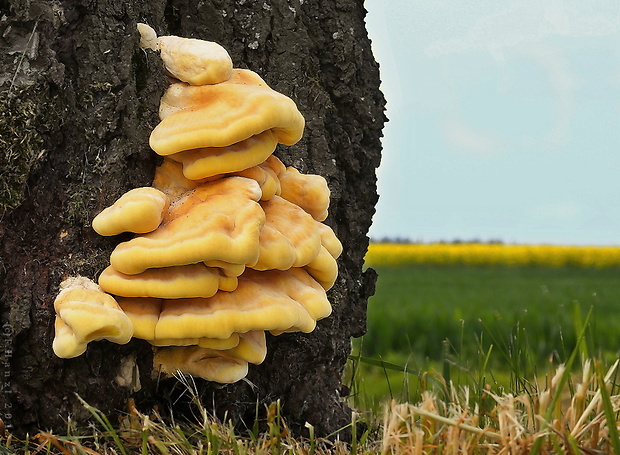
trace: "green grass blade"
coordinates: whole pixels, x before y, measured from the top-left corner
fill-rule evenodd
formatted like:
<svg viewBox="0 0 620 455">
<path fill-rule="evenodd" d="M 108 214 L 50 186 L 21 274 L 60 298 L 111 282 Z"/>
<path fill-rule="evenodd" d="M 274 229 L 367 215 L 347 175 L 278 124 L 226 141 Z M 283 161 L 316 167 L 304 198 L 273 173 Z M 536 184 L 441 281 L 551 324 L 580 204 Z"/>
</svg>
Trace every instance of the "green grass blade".
<svg viewBox="0 0 620 455">
<path fill-rule="evenodd" d="M 599 388 L 603 405 L 610 440 L 615 454 L 620 454 L 620 438 L 617 427 L 617 417 L 614 411 L 607 385 L 605 375 L 603 374 L 601 366 L 599 362 L 595 362 L 595 371 L 597 376 Z M 613 367 L 616 368 L 617 364 Z"/>
<path fill-rule="evenodd" d="M 572 366 L 579 352 L 579 344 L 584 337 L 594 308 L 590 308 L 581 331 L 578 337 L 576 345 L 566 363 L 564 371 L 556 387 L 550 404 L 546 414 L 543 426 L 547 426 L 547 422 L 551 422 L 553 417 L 553 413 L 559 400 L 561 399 L 564 387 L 569 379 Z M 534 443 L 529 453 L 534 455 L 539 453 L 544 440 L 544 438 L 540 437 Z"/>
<path fill-rule="evenodd" d="M 580 303 L 576 299 L 573 302 L 573 321 L 575 328 L 575 333 L 580 333 L 584 330 L 584 326 Z M 589 358 L 589 354 L 588 350 L 587 341 L 585 337 L 581 338 L 583 339 L 578 340 L 577 346 L 578 346 L 582 363 Z"/>
<path fill-rule="evenodd" d="M 116 432 L 106 416 L 98 409 L 90 405 L 77 394 L 75 395 L 82 404 L 93 416 L 99 423 L 108 433 L 112 438 L 120 451 L 124 455 L 129 455 L 122 441 L 117 432 Z"/>
<path fill-rule="evenodd" d="M 317 443 L 316 445 L 315 430 L 313 425 L 306 421 L 305 426 L 309 432 L 309 440 L 310 446 L 309 451 L 309 455 L 315 455 L 316 453 L 316 449 Z"/>
<path fill-rule="evenodd" d="M 571 450 L 571 453 L 578 454 L 582 453 L 583 452 L 580 448 L 578 443 L 573 435 L 569 433 L 567 433 L 567 438 L 568 444 Z"/>
<path fill-rule="evenodd" d="M 352 416 L 351 433 L 352 435 L 350 449 L 350 455 L 357 455 L 358 442 L 357 435 L 357 424 L 356 413 L 352 411 Z"/>
<path fill-rule="evenodd" d="M 349 359 L 355 361 L 364 363 L 369 365 L 376 366 L 380 367 L 386 370 L 391 370 L 405 373 L 414 375 L 419 377 L 423 377 L 421 372 L 409 370 L 407 366 L 400 365 L 388 362 L 381 359 L 377 359 L 369 357 L 354 355 L 356 356 L 349 356 Z"/>
<path fill-rule="evenodd" d="M 163 442 L 153 437 L 152 442 L 153 444 L 162 455 L 171 455 L 171 453 Z"/>
<path fill-rule="evenodd" d="M 148 444 L 149 430 L 145 428 L 142 429 L 141 440 L 141 455 L 148 455 Z"/>
<path fill-rule="evenodd" d="M 478 373 L 480 378 L 479 382 L 481 383 L 481 387 L 485 385 L 480 382 L 486 377 L 486 374 L 493 349 L 493 345 L 491 344 L 488 349 L 484 357 L 484 359 L 481 365 L 480 365 Z"/>
<path fill-rule="evenodd" d="M 443 376 L 445 380 L 446 384 L 448 388 L 448 393 L 451 386 L 451 372 L 450 349 L 450 341 L 445 339 L 442 343 L 442 364 Z"/>
</svg>

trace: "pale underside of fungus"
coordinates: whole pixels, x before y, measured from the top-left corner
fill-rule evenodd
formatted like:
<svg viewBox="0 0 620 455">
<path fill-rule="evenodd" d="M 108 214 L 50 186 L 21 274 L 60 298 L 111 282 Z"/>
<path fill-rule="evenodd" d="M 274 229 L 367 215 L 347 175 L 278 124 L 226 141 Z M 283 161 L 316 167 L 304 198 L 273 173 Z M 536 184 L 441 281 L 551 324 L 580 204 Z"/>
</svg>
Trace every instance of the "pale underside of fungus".
<svg viewBox="0 0 620 455">
<path fill-rule="evenodd" d="M 159 52 L 165 69 L 174 80 L 162 98 L 159 112 L 161 121 L 151 133 L 150 147 L 165 158 L 156 171 L 152 186 L 132 189 L 95 217 L 93 227 L 99 234 L 109 236 L 124 232 L 135 233 L 134 237 L 117 245 L 111 255 L 110 264 L 99 276 L 98 285 L 83 277 L 65 280 L 55 301 L 56 331 L 53 348 L 57 356 L 67 358 L 82 354 L 90 341 L 105 339 L 117 343 L 127 343 L 131 337 L 147 340 L 154 347 L 154 374 L 172 375 L 179 371 L 215 382 L 228 383 L 245 378 L 249 364 L 260 364 L 266 357 L 266 331 L 274 335 L 292 332 L 311 332 L 319 320 L 330 315 L 332 309 L 326 293 L 338 278 L 337 260 L 343 249 L 332 229 L 323 222 L 328 216 L 329 190 L 324 177 L 304 174 L 283 164 L 273 153 L 277 144 L 292 145 L 302 137 L 305 120 L 291 99 L 271 89 L 257 74 L 249 70 L 234 69 L 228 52 L 217 43 L 171 36 L 158 37 L 152 27 L 138 23 L 141 49 Z"/>
</svg>

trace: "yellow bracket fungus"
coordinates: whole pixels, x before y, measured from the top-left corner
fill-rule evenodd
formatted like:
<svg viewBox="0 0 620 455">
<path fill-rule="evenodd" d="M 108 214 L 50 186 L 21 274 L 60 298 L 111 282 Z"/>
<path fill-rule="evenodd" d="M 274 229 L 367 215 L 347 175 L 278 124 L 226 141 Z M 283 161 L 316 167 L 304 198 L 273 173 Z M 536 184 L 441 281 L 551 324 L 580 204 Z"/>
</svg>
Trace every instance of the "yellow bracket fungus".
<svg viewBox="0 0 620 455">
<path fill-rule="evenodd" d="M 248 362 L 228 354 L 224 351 L 220 351 L 194 346 L 175 346 L 171 347 L 159 348 L 156 352 L 153 360 L 155 373 L 161 373 L 167 376 L 172 376 L 178 371 L 208 380 L 221 383 L 234 383 L 245 377 L 248 371 Z"/>
<path fill-rule="evenodd" d="M 128 275 L 142 273 L 149 268 L 183 265 L 213 260 L 219 260 L 239 264 L 253 264 L 258 260 L 259 250 L 258 240 L 265 218 L 264 213 L 257 202 L 262 195 L 259 185 L 253 180 L 241 177 L 232 177 L 206 183 L 172 204 L 160 227 L 155 231 L 134 238 L 117 246 L 110 259 L 113 268 Z"/>
<path fill-rule="evenodd" d="M 120 296 L 135 297 L 180 298 L 203 297 L 212 297 L 218 290 L 231 291 L 237 287 L 237 276 L 230 277 L 225 275 L 220 269 L 207 266 L 199 263 L 182 266 L 148 269 L 138 275 L 127 275 L 117 271 L 111 266 L 107 267 L 99 276 L 98 283 L 104 291 Z"/>
<path fill-rule="evenodd" d="M 318 221 L 324 221 L 328 215 L 328 211 L 330 192 L 325 179 L 321 176 L 309 174 L 302 174 L 296 169 L 292 167 L 288 167 L 285 172 L 280 175 L 281 197 L 299 206 L 309 213 Z"/>
<path fill-rule="evenodd" d="M 169 158 L 182 164 L 184 175 L 189 179 L 198 180 L 218 175 L 242 171 L 265 161 L 275 150 L 277 143 L 277 138 L 271 130 L 267 130 L 234 144 L 222 147 L 207 147 L 188 150 L 175 153 L 168 155 Z"/>
<path fill-rule="evenodd" d="M 276 136 L 279 143 L 291 145 L 297 142 L 302 136 L 304 127 L 304 119 L 291 99 L 271 89 L 254 73 L 249 70 L 236 69 L 229 80 L 216 85 L 193 86 L 183 83 L 172 84 L 162 98 L 161 121 L 153 131 L 150 137 L 150 146 L 157 153 L 164 156 L 192 149 L 208 147 L 226 147 L 270 129 Z"/>
<path fill-rule="evenodd" d="M 261 200 L 270 200 L 274 195 L 279 195 L 281 190 L 279 178 L 280 166 L 282 164 L 275 156 L 271 155 L 263 163 L 245 170 L 231 174 L 234 175 L 250 178 L 257 181 L 261 188 L 262 193 Z"/>
<path fill-rule="evenodd" d="M 326 290 L 329 290 L 335 283 L 338 273 L 338 268 L 336 260 L 329 252 L 326 248 L 322 246 L 320 251 L 316 258 L 304 267 L 307 272 Z"/>
<path fill-rule="evenodd" d="M 182 166 L 178 163 L 165 157 L 162 164 L 156 168 L 152 186 L 166 194 L 174 201 L 185 195 L 190 191 L 196 189 L 207 181 L 203 179 L 198 181 L 188 179 L 183 175 Z"/>
<path fill-rule="evenodd" d="M 62 358 L 70 358 L 78 356 L 85 352 L 88 342 L 105 339 L 116 343 L 123 344 L 128 343 L 133 334 L 133 326 L 128 316 L 122 311 L 114 298 L 104 292 L 96 284 L 84 277 L 74 277 L 61 282 L 61 290 L 54 302 L 54 307 L 57 315 L 55 325 L 56 335 L 52 346 L 55 354 Z"/>
<path fill-rule="evenodd" d="M 324 289 L 302 269 L 291 269 L 286 271 L 271 271 L 261 272 L 249 270 L 239 277 L 239 284 L 233 292 L 219 292 L 209 298 L 165 299 L 127 299 L 119 298 L 119 304 L 133 322 L 135 329 L 135 336 L 149 340 L 184 338 L 206 338 L 227 339 L 234 333 L 243 333 L 254 330 L 295 331 L 309 332 L 313 330 L 317 320 L 327 317 L 332 311 Z"/>
<path fill-rule="evenodd" d="M 136 25 L 141 36 L 140 47 L 159 51 L 166 70 L 174 77 L 180 80 L 195 85 L 215 84 L 229 79 L 232 73 L 233 65 L 229 54 L 222 46 L 216 43 L 202 40 L 172 36 L 157 37 L 156 32 L 147 25 L 141 23 Z"/>
<path fill-rule="evenodd" d="M 321 250 L 315 259 L 306 265 L 304 268 L 309 274 L 328 291 L 334 284 L 338 274 L 338 266 L 336 260 L 342 252 L 342 245 L 335 235 L 332 229 L 328 226 L 319 222 L 315 223 L 320 232 L 321 238 Z"/>
<path fill-rule="evenodd" d="M 261 330 L 254 330 L 239 335 L 239 343 L 236 347 L 228 349 L 227 353 L 233 356 L 253 364 L 259 364 L 263 362 L 267 353 L 265 332 Z"/>
<path fill-rule="evenodd" d="M 160 339 L 146 340 L 154 346 L 160 347 L 167 346 L 197 346 L 217 350 L 228 350 L 237 347 L 240 342 L 240 335 L 237 333 L 233 333 L 229 338 L 223 339 L 205 338 L 207 337 L 199 338 L 172 338 L 168 339 L 162 338 Z"/>
<path fill-rule="evenodd" d="M 197 376 L 220 383 L 231 383 L 239 380 L 246 376 L 248 368 L 248 363 L 258 364 L 262 363 L 266 355 L 266 340 L 264 331 L 253 331 L 239 335 L 239 343 L 236 347 L 228 349 L 215 349 L 198 346 L 177 346 L 158 348 L 154 357 L 154 371 L 166 375 L 172 375 L 179 371 Z"/>
<path fill-rule="evenodd" d="M 217 260 L 210 260 L 203 263 L 209 267 L 219 268 L 225 276 L 230 277 L 237 277 L 241 275 L 245 269 L 245 264 L 233 264 L 228 262 Z"/>
<path fill-rule="evenodd" d="M 274 335 L 290 332 L 311 332 L 319 320 L 329 316 L 332 310 L 326 292 L 335 283 L 342 246 L 331 228 L 323 223 L 328 214 L 330 191 L 323 176 L 302 174 L 272 155 L 278 143 L 291 146 L 302 137 L 305 121 L 293 100 L 271 89 L 258 74 L 248 70 L 233 69 L 229 54 L 216 43 L 170 36 L 158 37 L 152 28 L 138 23 L 141 47 L 159 52 L 166 71 L 180 82 L 173 82 L 162 97 L 159 113 L 161 121 L 150 135 L 150 146 L 165 159 L 156 169 L 152 187 L 132 189 L 94 218 L 92 227 L 102 236 L 132 231 L 136 236 L 116 246 L 110 257 L 110 265 L 99 275 L 99 286 L 81 277 L 63 283 L 54 305 L 57 313 L 53 351 L 60 357 L 74 357 L 84 352 L 89 341 L 103 339 L 126 344 L 132 336 L 153 344 L 153 373 L 170 376 L 179 371 L 223 384 L 238 381 L 248 373 L 248 363 L 261 364 L 267 353 L 266 331 Z"/>
<path fill-rule="evenodd" d="M 99 234 L 105 236 L 117 235 L 123 232 L 146 233 L 153 231 L 159 226 L 169 205 L 170 201 L 166 194 L 152 187 L 144 187 L 131 190 L 122 196 L 111 206 L 105 209 L 93 219 L 92 227 Z"/>
<path fill-rule="evenodd" d="M 316 258 L 320 251 L 321 245 L 321 237 L 315 221 L 309 214 L 299 207 L 278 196 L 274 196 L 269 201 L 260 202 L 266 217 L 265 224 L 260 233 L 260 253 L 258 261 L 252 268 L 258 270 L 267 270 L 272 269 L 285 270 L 295 267 L 300 267 L 308 264 Z"/>
</svg>

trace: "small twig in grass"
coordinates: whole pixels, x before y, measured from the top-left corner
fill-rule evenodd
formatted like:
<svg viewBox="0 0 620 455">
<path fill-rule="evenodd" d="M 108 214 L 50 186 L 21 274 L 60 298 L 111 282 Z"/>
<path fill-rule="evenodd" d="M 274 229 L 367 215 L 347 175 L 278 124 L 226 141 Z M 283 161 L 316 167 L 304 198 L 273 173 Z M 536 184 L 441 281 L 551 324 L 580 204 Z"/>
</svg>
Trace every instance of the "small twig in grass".
<svg viewBox="0 0 620 455">
<path fill-rule="evenodd" d="M 413 406 L 412 411 L 422 416 L 442 423 L 447 424 L 466 431 L 497 441 L 502 440 L 502 436 L 490 430 L 472 426 L 467 424 L 432 413 L 426 411 L 421 408 Z"/>
<path fill-rule="evenodd" d="M 44 432 L 39 432 L 35 437 L 36 439 L 41 441 L 43 445 L 50 443 L 57 449 L 64 454 L 68 455 L 72 455 L 75 453 L 68 450 L 66 446 L 71 446 L 78 450 L 79 453 L 85 453 L 89 455 L 100 455 L 100 453 L 88 448 L 83 446 L 78 442 L 70 441 L 63 439 L 59 440 L 56 436 L 50 433 Z M 39 449 L 43 446 L 39 446 Z"/>
<path fill-rule="evenodd" d="M 42 442 L 37 449 L 38 452 L 42 447 L 48 444 L 53 445 L 57 449 L 64 455 L 72 455 L 65 447 L 63 447 L 55 436 L 49 433 L 43 432 L 39 432 L 34 438 Z"/>
</svg>

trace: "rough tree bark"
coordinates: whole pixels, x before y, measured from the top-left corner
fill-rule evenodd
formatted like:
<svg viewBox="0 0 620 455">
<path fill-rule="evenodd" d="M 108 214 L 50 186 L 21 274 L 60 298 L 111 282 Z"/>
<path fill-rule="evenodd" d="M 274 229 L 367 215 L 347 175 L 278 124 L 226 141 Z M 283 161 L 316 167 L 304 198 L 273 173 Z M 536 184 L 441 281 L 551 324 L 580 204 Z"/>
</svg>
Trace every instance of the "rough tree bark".
<svg viewBox="0 0 620 455">
<path fill-rule="evenodd" d="M 158 59 L 139 50 L 136 22 L 147 22 L 160 33 L 219 41 L 230 53 L 236 66 L 249 68 L 260 74 L 273 88 L 295 99 L 307 122 L 304 139 L 294 147 L 278 149 L 276 153 L 286 164 L 327 178 L 332 194 L 329 223 L 345 246 L 338 281 L 329 294 L 335 312 L 310 334 L 289 334 L 268 338 L 268 359 L 260 366 L 251 366 L 247 381 L 225 386 L 197 381 L 203 402 L 218 415 L 241 420 L 255 417 L 256 404 L 282 399 L 282 411 L 294 430 L 301 431 L 307 420 L 323 435 L 350 424 L 351 413 L 343 399 L 348 393 L 341 380 L 352 338 L 365 333 L 366 303 L 374 288 L 374 271 L 362 272 L 362 261 L 368 242 L 367 233 L 377 200 L 375 170 L 379 163 L 384 100 L 379 90 L 378 68 L 373 58 L 364 23 L 365 10 L 360 0 L 268 0 L 257 2 L 242 0 L 154 0 L 142 3 L 105 0 L 0 0 L 0 248 L 0 326 L 0 417 L 17 435 L 42 429 L 64 430 L 68 415 L 77 423 L 90 417 L 76 398 L 76 394 L 108 414 L 124 409 L 128 398 L 135 397 L 139 407 L 163 402 L 175 387 L 175 380 L 160 381 L 152 377 L 152 353 L 148 344 L 137 339 L 122 347 L 104 341 L 91 343 L 85 355 L 69 360 L 57 359 L 52 352 L 54 310 L 52 303 L 62 278 L 79 274 L 95 279 L 108 262 L 110 252 L 123 237 L 102 238 L 89 227 L 93 216 L 127 190 L 150 184 L 158 160 L 148 146 L 148 135 L 157 122 L 157 104 L 166 84 Z M 135 391 L 116 382 L 122 363 L 129 364 L 135 357 L 142 389 Z"/>
</svg>

